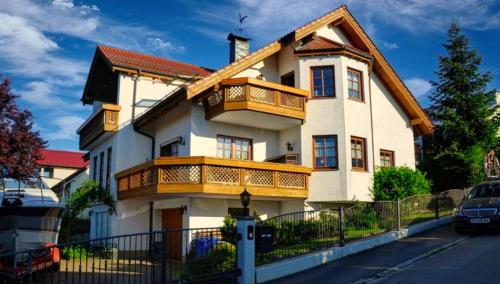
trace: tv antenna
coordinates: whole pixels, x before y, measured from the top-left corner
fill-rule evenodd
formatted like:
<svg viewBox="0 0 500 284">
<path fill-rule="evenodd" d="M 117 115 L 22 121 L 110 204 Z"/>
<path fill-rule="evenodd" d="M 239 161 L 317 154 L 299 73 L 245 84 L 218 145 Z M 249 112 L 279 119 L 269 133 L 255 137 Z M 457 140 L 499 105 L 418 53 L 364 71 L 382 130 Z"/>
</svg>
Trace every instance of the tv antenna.
<svg viewBox="0 0 500 284">
<path fill-rule="evenodd" d="M 242 25 L 243 25 L 244 20 L 248 18 L 248 16 L 243 16 L 240 12 L 238 13 L 239 17 L 239 21 L 240 27 L 239 25 L 238 31 L 241 35 L 242 34 L 244 29 L 243 29 Z"/>
</svg>

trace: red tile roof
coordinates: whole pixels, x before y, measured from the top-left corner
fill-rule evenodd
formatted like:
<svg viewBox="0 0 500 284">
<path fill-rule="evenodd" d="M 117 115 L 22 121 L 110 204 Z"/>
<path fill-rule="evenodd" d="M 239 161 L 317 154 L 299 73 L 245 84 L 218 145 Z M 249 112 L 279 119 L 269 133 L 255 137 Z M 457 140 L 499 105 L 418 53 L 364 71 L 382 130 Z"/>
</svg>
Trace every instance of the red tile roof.
<svg viewBox="0 0 500 284">
<path fill-rule="evenodd" d="M 88 162 L 84 160 L 83 156 L 86 154 L 82 152 L 75 152 L 45 149 L 40 151 L 43 158 L 37 162 L 39 165 L 44 166 L 62 167 L 71 168 L 83 168 L 88 166 Z"/>
<path fill-rule="evenodd" d="M 139 69 L 142 71 L 149 72 L 161 75 L 171 76 L 180 75 L 205 77 L 212 73 L 209 69 L 194 65 L 170 60 L 150 55 L 140 53 L 117 48 L 101 45 L 96 48 L 101 52 L 111 65 L 126 68 Z"/>
</svg>

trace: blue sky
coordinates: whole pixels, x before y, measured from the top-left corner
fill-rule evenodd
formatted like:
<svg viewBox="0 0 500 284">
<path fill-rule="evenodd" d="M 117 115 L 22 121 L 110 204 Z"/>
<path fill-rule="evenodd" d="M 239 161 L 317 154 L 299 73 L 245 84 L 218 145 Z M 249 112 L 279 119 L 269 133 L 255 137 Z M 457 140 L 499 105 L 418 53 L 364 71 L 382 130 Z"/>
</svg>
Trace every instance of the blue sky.
<svg viewBox="0 0 500 284">
<path fill-rule="evenodd" d="M 36 127 L 49 142 L 49 148 L 73 150 L 78 150 L 78 138 L 75 131 L 91 112 L 91 106 L 82 106 L 80 99 L 96 44 L 104 44 L 152 54 L 216 69 L 228 63 L 228 48 L 226 37 L 229 32 L 236 32 L 239 27 L 238 13 L 248 16 L 243 26 L 245 34 L 252 38 L 250 48 L 254 49 L 341 5 L 346 4 L 420 102 L 427 105 L 426 97 L 432 93 L 428 80 L 433 80 L 438 56 L 444 54 L 441 44 L 445 41 L 447 27 L 454 18 L 461 23 L 464 31 L 470 38 L 472 47 L 476 48 L 483 57 L 483 70 L 492 72 L 494 77 L 491 88 L 500 87 L 500 1 L 496 0 L 400 0 L 355 0 L 347 1 L 325 0 L 306 1 L 302 0 L 242 0 L 228 1 L 160 0 L 152 1 L 84 0 L 80 1 L 62 0 L 45 1 L 37 0 L 0 0 L 0 73 L 12 79 L 14 91 L 22 96 L 20 103 L 34 113 Z"/>
</svg>

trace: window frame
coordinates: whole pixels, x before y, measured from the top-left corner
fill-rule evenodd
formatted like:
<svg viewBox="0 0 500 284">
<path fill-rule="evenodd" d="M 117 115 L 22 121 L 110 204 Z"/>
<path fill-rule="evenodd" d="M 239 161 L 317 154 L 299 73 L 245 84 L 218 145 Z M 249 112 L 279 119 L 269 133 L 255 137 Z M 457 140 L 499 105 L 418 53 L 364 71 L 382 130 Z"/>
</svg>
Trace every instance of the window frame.
<svg viewBox="0 0 500 284">
<path fill-rule="evenodd" d="M 110 189 L 110 185 L 111 167 L 112 149 L 112 147 L 110 147 L 107 149 L 106 168 L 106 174 L 105 183 L 105 187 L 108 191 Z"/>
<path fill-rule="evenodd" d="M 347 83 L 348 93 L 347 91 L 348 99 L 349 99 L 360 102 L 365 102 L 364 92 L 363 83 L 363 72 L 359 70 L 352 68 L 348 67 L 347 70 Z M 358 76 L 358 80 L 359 88 L 358 93 L 359 91 L 359 98 L 349 96 L 349 90 L 354 90 L 349 88 L 349 72 L 356 73 Z"/>
<path fill-rule="evenodd" d="M 221 158 L 232 159 L 236 160 L 249 161 L 253 161 L 253 140 L 250 138 L 246 138 L 242 137 L 232 136 L 217 134 L 216 139 L 216 157 Z M 237 159 L 236 156 L 236 149 L 235 140 L 245 140 L 249 142 L 248 150 L 249 154 L 248 155 L 248 159 Z M 217 153 L 219 149 L 218 144 L 218 139 L 220 138 L 231 139 L 231 149 L 230 153 L 231 153 L 229 158 L 225 157 L 221 157 L 217 155 Z"/>
<path fill-rule="evenodd" d="M 160 146 L 160 157 L 175 157 L 179 156 L 180 148 L 180 144 L 179 139 L 175 139 L 164 143 L 161 145 Z M 177 144 L 177 151 L 176 155 L 163 155 L 163 154 L 162 150 L 167 147 L 173 145 L 173 144 Z"/>
<path fill-rule="evenodd" d="M 295 73 L 296 72 L 293 71 L 289 72 L 281 76 L 280 77 L 280 82 L 281 84 L 286 86 L 295 87 Z M 285 80 L 289 78 L 291 78 L 289 77 L 293 78 L 293 85 L 289 85 L 285 84 Z"/>
<path fill-rule="evenodd" d="M 312 140 L 312 145 L 313 169 L 316 171 L 334 170 L 338 170 L 339 168 L 339 156 L 338 135 L 334 134 L 330 134 L 326 135 L 313 135 Z M 325 138 L 329 138 L 332 137 L 335 139 L 335 161 L 336 165 L 335 167 L 325 166 L 318 166 L 316 163 L 316 139 L 320 138 L 325 139 Z M 324 158 L 328 158 L 330 156 L 326 156 L 326 149 L 331 148 L 333 147 L 326 147 L 326 143 L 323 148 L 325 152 L 325 154 Z"/>
<path fill-rule="evenodd" d="M 354 171 L 360 171 L 364 172 L 368 171 L 367 158 L 366 142 L 366 138 L 359 137 L 355 136 L 351 136 L 351 163 L 351 169 Z M 361 142 L 362 147 L 361 148 L 362 153 L 361 158 L 362 163 L 363 165 L 362 167 L 354 166 L 352 165 L 352 161 L 354 158 L 352 154 L 353 148 L 353 141 L 356 141 Z"/>
<path fill-rule="evenodd" d="M 99 159 L 99 180 L 98 182 L 99 188 L 103 188 L 102 186 L 103 182 L 104 164 L 104 151 L 102 151 L 99 156 L 100 156 Z"/>
<path fill-rule="evenodd" d="M 310 69 L 310 98 L 313 99 L 321 99 L 336 98 L 336 93 L 335 88 L 336 90 L 335 73 L 335 66 L 333 65 L 320 65 L 318 66 L 311 66 Z M 314 69 L 331 69 L 332 71 L 332 95 L 330 96 L 321 95 L 317 97 L 314 93 L 315 86 L 314 85 Z M 323 94 L 325 89 L 324 84 L 324 80 L 323 71 L 322 74 L 322 90 Z"/>
<path fill-rule="evenodd" d="M 93 176 L 92 174 L 93 178 L 92 179 L 97 182 L 97 167 L 98 167 L 97 163 L 98 159 L 98 155 L 94 155 L 93 160 Z"/>
<path fill-rule="evenodd" d="M 380 158 L 380 167 L 383 168 L 395 167 L 395 152 L 391 150 L 381 149 L 379 154 Z M 385 156 L 387 155 L 385 154 L 389 154 L 391 166 L 387 166 L 383 165 L 382 161 L 382 157 Z"/>
</svg>

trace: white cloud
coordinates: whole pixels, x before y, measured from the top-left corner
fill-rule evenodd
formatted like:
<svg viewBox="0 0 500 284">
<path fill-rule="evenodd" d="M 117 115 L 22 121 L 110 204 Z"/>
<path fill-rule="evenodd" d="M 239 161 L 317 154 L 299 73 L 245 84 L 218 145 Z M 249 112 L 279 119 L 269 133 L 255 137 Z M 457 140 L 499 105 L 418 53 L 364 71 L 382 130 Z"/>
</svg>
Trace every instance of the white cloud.
<svg viewBox="0 0 500 284">
<path fill-rule="evenodd" d="M 15 91 L 17 93 L 21 95 L 20 99 L 25 102 L 29 103 L 31 107 L 35 108 L 44 109 L 54 109 L 54 106 L 58 106 L 60 108 L 64 110 L 77 110 L 82 108 L 81 104 L 73 102 L 67 102 L 60 97 L 56 95 L 52 85 L 48 83 L 41 81 L 35 81 L 27 83 L 25 90 Z"/>
<path fill-rule="evenodd" d="M 45 138 L 49 140 L 77 140 L 76 128 L 81 125 L 84 121 L 84 119 L 78 116 L 68 115 L 66 116 L 60 116 L 51 121 L 51 125 L 55 126 L 55 130 L 51 131 L 45 131 Z"/>
<path fill-rule="evenodd" d="M 382 46 L 386 49 L 391 50 L 398 49 L 399 47 L 398 43 L 392 42 L 381 41 Z"/>
<path fill-rule="evenodd" d="M 404 81 L 405 85 L 407 86 L 412 93 L 418 100 L 422 100 L 427 93 L 432 89 L 432 86 L 429 81 L 424 79 L 413 77 L 414 78 L 406 79 Z"/>
<path fill-rule="evenodd" d="M 237 30 L 240 26 L 238 19 L 238 12 L 248 17 L 243 24 L 244 32 L 261 43 L 275 39 L 319 16 L 344 4 L 361 23 L 366 32 L 379 44 L 388 49 L 393 49 L 397 47 L 396 43 L 385 42 L 375 36 L 377 27 L 381 23 L 415 33 L 434 31 L 445 31 L 451 21 L 458 20 L 465 27 L 471 29 L 500 29 L 500 12 L 496 12 L 494 8 L 498 0 L 449 0 L 445 1 L 427 0 L 402 0 L 398 1 L 390 0 L 320 0 L 314 1 L 292 0 L 237 0 L 230 6 L 223 6 L 218 3 L 200 7 L 195 14 L 195 20 L 216 25 L 220 31 L 227 33 Z"/>
</svg>

